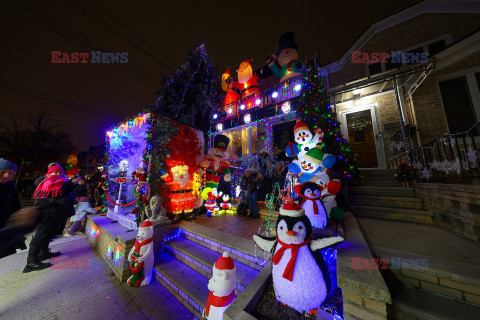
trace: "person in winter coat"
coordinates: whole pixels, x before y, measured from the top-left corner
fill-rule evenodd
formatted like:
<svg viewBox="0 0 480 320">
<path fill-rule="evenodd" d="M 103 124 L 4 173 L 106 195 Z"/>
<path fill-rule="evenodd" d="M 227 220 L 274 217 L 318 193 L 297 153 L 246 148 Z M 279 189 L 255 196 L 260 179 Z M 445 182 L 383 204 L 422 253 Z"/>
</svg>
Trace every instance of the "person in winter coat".
<svg viewBox="0 0 480 320">
<path fill-rule="evenodd" d="M 73 194 L 75 198 L 83 197 L 87 197 L 88 198 L 87 194 L 88 190 L 84 180 L 82 179 L 78 181 L 78 183 L 73 191 Z"/>
<path fill-rule="evenodd" d="M 289 168 L 285 168 L 284 163 L 283 161 L 278 161 L 273 172 L 271 178 L 273 187 L 277 183 L 280 187 L 280 189 L 283 189 L 285 182 L 286 176 Z"/>
<path fill-rule="evenodd" d="M 249 203 L 250 213 L 248 217 L 253 219 L 259 218 L 259 212 L 258 205 L 257 201 L 264 201 L 266 196 L 271 190 L 271 182 L 265 174 L 265 170 L 261 169 L 258 173 L 255 182 L 255 189 L 250 193 L 249 198 Z"/>
<path fill-rule="evenodd" d="M 15 212 L 8 220 L 6 226 L 0 229 L 0 257 L 6 256 L 6 254 L 10 248 L 23 239 L 26 234 L 33 231 L 38 217 L 39 212 L 38 208 L 32 207 L 28 207 Z"/>
<path fill-rule="evenodd" d="M 43 175 L 41 176 L 35 180 L 34 184 L 36 188 L 43 180 L 47 179 L 46 178 L 46 175 Z M 52 166 L 56 165 L 60 166 L 59 165 L 57 162 L 53 162 L 48 165 L 47 169 L 51 167 Z"/>
<path fill-rule="evenodd" d="M 74 223 L 73 224 L 65 234 L 64 237 L 72 237 L 80 228 L 82 222 L 89 213 L 96 213 L 97 211 L 90 206 L 88 197 L 84 196 L 82 196 L 75 199 L 78 203 L 75 207 L 75 215 L 71 217 L 70 221 Z"/>
<path fill-rule="evenodd" d="M 50 267 L 51 263 L 44 263 L 40 261 L 59 256 L 61 252 L 50 252 L 48 247 L 50 242 L 54 237 L 60 223 L 75 214 L 74 205 L 73 191 L 80 178 L 75 179 L 71 181 L 66 177 L 62 167 L 58 165 L 52 165 L 48 170 L 46 177 L 37 187 L 34 194 L 34 198 L 37 198 L 34 205 L 39 208 L 41 213 L 36 232 L 31 242 L 27 259 L 27 264 L 23 271 L 24 273 L 32 271 L 44 269 Z"/>
<path fill-rule="evenodd" d="M 17 170 L 17 168 L 14 163 L 0 157 L 0 229 L 3 229 L 6 225 L 7 221 L 13 214 L 15 212 L 21 208 L 20 202 L 15 186 L 11 181 L 13 177 Z M 16 253 L 15 243 L 10 243 L 10 245 L 4 247 L 3 252 L 0 256 L 0 258 Z"/>
</svg>

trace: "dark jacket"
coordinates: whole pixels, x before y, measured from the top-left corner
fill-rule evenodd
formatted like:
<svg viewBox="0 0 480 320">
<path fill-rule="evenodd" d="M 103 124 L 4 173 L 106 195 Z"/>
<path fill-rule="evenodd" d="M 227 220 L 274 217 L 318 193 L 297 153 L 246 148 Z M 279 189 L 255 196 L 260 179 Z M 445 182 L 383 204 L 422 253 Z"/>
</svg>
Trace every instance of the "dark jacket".
<svg viewBox="0 0 480 320">
<path fill-rule="evenodd" d="M 46 176 L 44 175 L 41 176 L 35 180 L 34 184 L 36 185 L 34 186 L 38 186 L 44 179 L 45 181 Z"/>
<path fill-rule="evenodd" d="M 74 201 L 73 190 L 76 185 L 69 181 L 63 185 L 60 197 L 50 198 L 52 197 L 44 198 L 37 198 L 34 205 L 42 210 L 42 214 L 43 213 L 47 212 L 56 218 L 61 219 L 67 219 L 75 214 L 74 205 Z"/>
<path fill-rule="evenodd" d="M 275 169 L 274 172 L 273 172 L 271 180 L 272 180 L 272 186 L 275 186 L 275 184 L 279 184 L 281 190 L 282 189 L 283 189 L 285 182 L 286 176 L 288 172 L 288 168 L 285 168 L 281 171 L 283 172 L 278 172 L 275 167 Z"/>
<path fill-rule="evenodd" d="M 85 183 L 81 185 L 79 184 L 76 185 L 73 191 L 73 194 L 75 198 L 80 197 L 87 197 L 87 187 Z"/>
<path fill-rule="evenodd" d="M 254 191 L 255 189 L 255 179 L 252 174 L 251 176 L 247 178 L 246 176 L 243 177 L 240 185 L 241 189 L 247 191 Z"/>
<path fill-rule="evenodd" d="M 0 183 L 0 229 L 4 228 L 7 221 L 12 214 L 17 211 L 21 209 L 21 206 L 19 198 L 13 183 L 9 181 L 10 182 L 4 183 Z"/>
<path fill-rule="evenodd" d="M 272 187 L 270 179 L 266 176 L 265 176 L 261 179 L 257 177 L 256 181 L 255 181 L 257 196 L 257 200 L 260 201 L 265 201 L 265 199 L 266 195 L 270 193 L 272 189 Z"/>
</svg>

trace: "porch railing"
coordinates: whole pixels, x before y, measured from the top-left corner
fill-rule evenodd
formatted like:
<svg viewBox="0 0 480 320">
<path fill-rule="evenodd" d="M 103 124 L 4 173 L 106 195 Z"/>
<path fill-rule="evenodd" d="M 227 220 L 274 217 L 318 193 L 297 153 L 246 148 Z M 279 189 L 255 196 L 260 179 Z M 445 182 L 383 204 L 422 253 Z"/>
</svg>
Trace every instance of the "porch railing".
<svg viewBox="0 0 480 320">
<path fill-rule="evenodd" d="M 478 122 L 466 128 L 461 132 L 455 133 L 449 133 L 439 138 L 416 149 L 410 149 L 409 153 L 412 165 L 416 170 L 418 174 L 418 178 L 423 180 L 438 179 L 473 178 L 480 178 L 480 122 Z"/>
</svg>

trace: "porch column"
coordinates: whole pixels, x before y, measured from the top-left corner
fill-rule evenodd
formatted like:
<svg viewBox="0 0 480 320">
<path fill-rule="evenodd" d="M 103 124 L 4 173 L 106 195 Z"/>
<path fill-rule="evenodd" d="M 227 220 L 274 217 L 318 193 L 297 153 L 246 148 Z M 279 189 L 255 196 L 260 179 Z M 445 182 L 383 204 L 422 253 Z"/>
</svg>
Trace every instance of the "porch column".
<svg viewBox="0 0 480 320">
<path fill-rule="evenodd" d="M 249 139 L 248 128 L 243 128 L 241 132 L 241 136 L 242 152 L 242 157 L 248 156 L 249 152 L 248 146 L 250 145 L 248 143 Z"/>
<path fill-rule="evenodd" d="M 249 126 L 248 129 L 248 155 L 249 157 L 252 156 L 252 138 L 253 140 L 252 133 L 252 126 Z"/>
<path fill-rule="evenodd" d="M 266 127 L 266 138 L 267 144 L 266 148 L 268 153 L 271 154 L 273 153 L 273 138 L 272 125 L 269 120 L 268 122 L 267 120 Z"/>
<path fill-rule="evenodd" d="M 399 92 L 396 79 L 394 76 L 392 80 L 393 81 L 393 85 L 395 93 L 395 95 L 400 121 L 402 137 L 404 145 L 407 161 L 408 164 L 410 164 L 409 150 L 409 146 L 406 139 L 404 127 L 405 125 L 403 114 L 401 106 L 401 99 L 399 95 Z"/>
</svg>

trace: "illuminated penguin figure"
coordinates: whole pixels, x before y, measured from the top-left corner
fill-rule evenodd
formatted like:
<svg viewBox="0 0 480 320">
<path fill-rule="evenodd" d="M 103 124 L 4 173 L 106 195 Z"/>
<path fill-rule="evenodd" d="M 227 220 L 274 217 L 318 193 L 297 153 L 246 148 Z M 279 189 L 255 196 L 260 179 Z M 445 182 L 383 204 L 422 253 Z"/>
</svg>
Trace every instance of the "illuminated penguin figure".
<svg viewBox="0 0 480 320">
<path fill-rule="evenodd" d="M 286 203 L 280 210 L 276 225 L 277 238 L 271 238 L 258 235 L 253 235 L 254 241 L 264 251 L 273 253 L 273 266 L 272 270 L 273 282 L 276 298 L 282 303 L 291 307 L 301 313 L 306 311 L 312 315 L 317 313 L 331 288 L 331 280 L 327 265 L 320 250 L 344 241 L 342 237 L 331 237 L 314 240 L 310 239 L 312 228 L 311 224 L 302 207 L 295 203 Z"/>
</svg>

